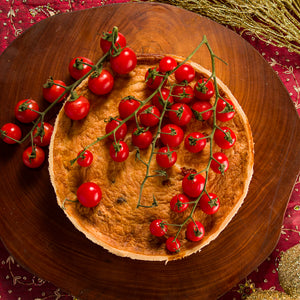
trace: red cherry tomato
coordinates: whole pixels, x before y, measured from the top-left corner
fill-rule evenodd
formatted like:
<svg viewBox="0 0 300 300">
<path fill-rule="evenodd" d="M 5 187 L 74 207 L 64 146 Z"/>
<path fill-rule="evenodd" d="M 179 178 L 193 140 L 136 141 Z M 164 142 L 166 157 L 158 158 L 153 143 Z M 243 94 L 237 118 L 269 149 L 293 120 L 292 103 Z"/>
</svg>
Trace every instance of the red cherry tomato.
<svg viewBox="0 0 300 300">
<path fill-rule="evenodd" d="M 163 168 L 169 168 L 173 166 L 176 163 L 177 159 L 177 153 L 171 148 L 167 147 L 163 147 L 159 149 L 157 154 L 156 155 L 156 160 L 159 166 Z"/>
<path fill-rule="evenodd" d="M 105 53 L 109 51 L 112 45 L 112 39 L 113 39 L 112 35 L 112 31 L 107 32 L 109 33 L 104 33 L 100 40 L 100 46 L 103 52 Z M 124 35 L 122 33 L 118 32 L 115 44 L 115 47 L 118 48 L 120 47 L 123 48 L 126 46 L 126 39 Z"/>
<path fill-rule="evenodd" d="M 194 80 L 195 76 L 195 71 L 193 67 L 191 65 L 187 64 L 182 64 L 175 72 L 175 77 L 178 82 L 182 82 L 185 81 L 190 82 Z"/>
<path fill-rule="evenodd" d="M 34 147 L 31 146 L 27 148 L 24 151 L 22 156 L 23 162 L 27 167 L 32 168 L 37 168 L 41 166 L 45 159 L 45 153 L 43 149 L 38 146 L 34 146 Z"/>
<path fill-rule="evenodd" d="M 72 59 L 69 64 L 68 68 L 70 75 L 73 79 L 78 80 L 88 73 L 93 68 L 89 65 L 94 65 L 94 63 L 89 59 L 88 58 L 79 56 Z"/>
<path fill-rule="evenodd" d="M 94 94 L 99 95 L 105 95 L 109 93 L 112 89 L 114 84 L 114 79 L 110 72 L 104 69 L 102 69 L 100 73 L 97 71 L 93 72 L 89 78 L 88 82 L 88 86 L 89 88 Z"/>
<path fill-rule="evenodd" d="M 183 192 L 187 195 L 195 198 L 199 196 L 202 192 L 204 188 L 205 180 L 205 178 L 200 174 L 191 173 L 186 175 L 185 176 L 182 181 L 182 184 Z"/>
<path fill-rule="evenodd" d="M 113 140 L 116 138 L 117 142 L 119 140 L 123 140 L 125 137 L 127 133 L 127 127 L 126 123 L 124 123 L 116 130 L 115 134 L 115 138 L 113 133 L 109 137 L 109 139 Z M 105 128 L 106 134 L 110 133 L 112 131 L 118 126 L 122 120 L 120 119 L 115 119 L 111 118 L 108 123 L 107 123 Z"/>
<path fill-rule="evenodd" d="M 124 120 L 125 119 L 135 112 L 139 108 L 140 104 L 140 102 L 135 99 L 134 99 L 129 96 L 124 98 L 120 101 L 118 109 L 119 111 L 120 118 Z M 129 119 L 132 120 L 134 119 L 134 115 L 133 117 Z"/>
<path fill-rule="evenodd" d="M 194 87 L 194 96 L 198 99 L 203 101 L 207 101 L 214 95 L 215 91 L 213 83 L 211 80 L 207 81 L 207 79 L 203 78 L 202 78 L 198 80 Z"/>
<path fill-rule="evenodd" d="M 189 200 L 187 196 L 183 194 L 178 194 L 174 196 L 173 196 L 170 202 L 170 207 L 172 211 L 179 213 L 184 211 L 188 208 L 188 204 Z"/>
<path fill-rule="evenodd" d="M 145 81 L 147 86 L 152 89 L 157 89 L 163 81 L 163 74 L 159 72 L 157 68 L 153 67 L 154 68 L 149 68 L 146 72 L 145 77 Z M 164 81 L 163 86 L 165 83 Z"/>
<path fill-rule="evenodd" d="M 156 126 L 159 122 L 160 114 L 161 116 L 160 112 L 156 106 L 152 105 L 144 105 L 146 106 L 142 107 L 138 113 L 140 120 L 140 121 L 144 126 L 148 127 L 152 127 Z"/>
<path fill-rule="evenodd" d="M 210 166 L 212 170 L 216 173 L 220 174 L 224 174 L 227 171 L 229 167 L 229 162 L 227 157 L 224 153 L 220 152 L 217 152 L 213 154 L 213 159 L 211 162 Z"/>
<path fill-rule="evenodd" d="M 152 104 L 154 105 L 161 111 L 163 110 L 166 100 L 167 102 L 166 107 L 170 107 L 173 103 L 174 102 L 173 98 L 170 94 L 170 90 L 166 88 L 161 88 L 161 89 L 160 93 L 159 91 L 153 96 L 152 100 Z"/>
<path fill-rule="evenodd" d="M 7 123 L 2 126 L 0 131 L 0 135 L 3 141 L 8 144 L 14 144 L 21 139 L 22 133 L 20 128 L 18 125 L 11 123 Z"/>
<path fill-rule="evenodd" d="M 53 127 L 50 123 L 44 122 L 43 121 L 43 125 L 40 123 L 38 123 L 37 127 L 34 129 L 33 134 L 33 143 L 37 145 L 37 146 L 44 147 L 48 146 L 50 143 L 51 138 L 53 131 L 54 128 Z"/>
<path fill-rule="evenodd" d="M 200 207 L 203 212 L 210 215 L 215 213 L 219 210 L 220 206 L 220 202 L 216 194 L 212 193 L 207 194 L 203 194 L 200 199 L 199 204 Z"/>
<path fill-rule="evenodd" d="M 38 104 L 35 100 L 29 99 L 25 99 L 20 101 L 19 101 L 15 107 L 15 116 L 17 120 L 23 123 L 30 123 L 36 119 L 39 115 L 39 108 Z"/>
<path fill-rule="evenodd" d="M 150 230 L 151 234 L 155 236 L 160 237 L 166 234 L 168 229 L 168 227 L 165 222 L 164 222 L 160 219 L 155 219 L 157 220 L 153 220 L 150 224 Z"/>
<path fill-rule="evenodd" d="M 50 79 L 43 87 L 43 95 L 44 99 L 50 103 L 51 103 L 55 102 L 59 97 L 61 98 L 57 101 L 60 102 L 64 100 L 62 99 L 65 99 L 67 95 L 67 93 L 66 93 L 62 96 L 66 89 L 65 90 L 66 85 L 63 81 L 59 80 L 54 80 Z"/>
<path fill-rule="evenodd" d="M 230 120 L 234 117 L 235 111 L 234 105 L 233 104 L 231 100 L 227 99 L 225 99 L 225 101 L 221 99 L 218 99 L 216 110 L 216 118 L 220 121 L 225 122 Z"/>
<path fill-rule="evenodd" d="M 197 153 L 201 151 L 205 148 L 207 142 L 205 137 L 206 136 L 199 132 L 192 132 L 185 137 L 184 143 L 185 147 L 189 152 L 193 153 Z"/>
<path fill-rule="evenodd" d="M 152 142 L 153 137 L 151 132 L 150 131 L 145 129 L 146 128 L 135 128 L 132 133 L 132 141 L 133 145 L 141 149 L 145 149 L 149 147 Z"/>
<path fill-rule="evenodd" d="M 191 108 L 194 115 L 197 120 L 202 121 L 208 120 L 212 115 L 213 114 L 212 105 L 207 101 L 198 101 L 193 104 Z"/>
<path fill-rule="evenodd" d="M 234 132 L 228 127 L 224 127 L 217 128 L 214 135 L 214 140 L 219 147 L 223 149 L 228 149 L 232 147 L 235 144 L 236 140 L 236 136 Z"/>
<path fill-rule="evenodd" d="M 180 145 L 180 144 L 183 140 L 184 136 L 183 130 L 178 126 L 174 124 L 166 124 L 161 130 L 160 138 L 163 144 L 170 147 L 174 148 Z"/>
<path fill-rule="evenodd" d="M 122 50 L 119 55 L 110 57 L 110 62 L 112 70 L 119 74 L 127 74 L 133 70 L 136 66 L 137 62 L 137 58 L 135 52 L 130 48 L 127 47 L 123 49 Z"/>
<path fill-rule="evenodd" d="M 100 187 L 96 184 L 92 182 L 85 182 L 78 187 L 77 192 L 77 198 L 78 200 L 83 206 L 88 207 L 94 207 L 100 203 L 102 196 L 102 192 Z"/>
<path fill-rule="evenodd" d="M 204 226 L 199 221 L 195 221 L 195 222 L 192 221 L 187 225 L 186 234 L 187 239 L 194 242 L 199 241 L 204 237 L 205 231 Z"/>
<path fill-rule="evenodd" d="M 160 60 L 159 65 L 159 71 L 162 73 L 170 72 L 171 71 L 177 67 L 177 62 L 174 58 L 169 56 L 166 56 Z"/>
<path fill-rule="evenodd" d="M 88 115 L 90 108 L 90 104 L 89 100 L 85 97 L 84 96 L 80 96 L 75 100 L 70 100 L 65 102 L 64 109 L 65 114 L 71 119 L 74 120 L 80 120 L 84 118 Z"/>
<path fill-rule="evenodd" d="M 193 88 L 189 85 L 183 85 L 185 86 L 180 85 L 173 87 L 172 93 L 175 102 L 182 103 L 189 103 L 192 101 L 194 94 Z"/>
<path fill-rule="evenodd" d="M 129 150 L 128 146 L 125 142 L 121 141 L 117 141 L 119 142 L 113 142 L 111 146 L 110 147 L 110 155 L 113 160 L 117 162 L 122 162 L 126 160 L 128 158 L 129 154 Z"/>
<path fill-rule="evenodd" d="M 168 116 L 171 122 L 179 126 L 184 126 L 188 124 L 191 120 L 193 115 L 191 110 L 189 106 L 187 104 L 183 103 L 176 103 L 171 106 L 169 111 L 168 112 Z"/>
<path fill-rule="evenodd" d="M 173 253 L 178 253 L 180 250 L 181 245 L 179 240 L 177 238 L 173 237 L 169 237 L 166 241 L 166 246 L 167 250 Z"/>
<path fill-rule="evenodd" d="M 78 153 L 78 157 L 77 162 L 81 167 L 86 167 L 90 166 L 93 160 L 93 156 L 92 152 L 88 151 L 90 150 L 84 150 L 86 151 L 81 151 Z"/>
</svg>

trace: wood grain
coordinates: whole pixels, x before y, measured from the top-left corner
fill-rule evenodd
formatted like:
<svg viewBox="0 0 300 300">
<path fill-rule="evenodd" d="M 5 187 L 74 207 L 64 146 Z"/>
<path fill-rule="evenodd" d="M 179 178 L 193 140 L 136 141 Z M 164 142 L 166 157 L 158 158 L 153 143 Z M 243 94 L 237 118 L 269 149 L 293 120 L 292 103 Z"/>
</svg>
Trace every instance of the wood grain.
<svg viewBox="0 0 300 300">
<path fill-rule="evenodd" d="M 21 163 L 21 154 L 26 145 L 12 146 L 1 143 L 0 152 L 0 204 L 0 233 L 2 240 L 19 263 L 32 272 L 82 299 L 215 299 L 231 288 L 261 263 L 270 253 L 277 243 L 285 210 L 299 169 L 300 141 L 300 122 L 291 100 L 284 86 L 268 64 L 251 46 L 235 33 L 203 17 L 176 7 L 152 3 L 129 3 L 112 5 L 55 16 L 36 24 L 13 42 L 0 57 L 1 72 L 0 77 L 0 125 L 14 120 L 13 108 L 20 99 L 31 97 L 39 102 L 41 110 L 48 105 L 42 98 L 41 87 L 50 75 L 71 83 L 66 67 L 74 56 L 85 56 L 97 61 L 101 53 L 98 41 L 101 33 L 117 26 L 127 38 L 127 42 L 138 53 L 169 53 L 186 56 L 195 48 L 205 33 L 215 53 L 229 64 L 217 63 L 217 75 L 231 90 L 241 104 L 249 119 L 255 142 L 255 160 L 254 175 L 245 203 L 229 225 L 218 238 L 200 252 L 185 259 L 168 263 L 135 261 L 115 256 L 89 241 L 68 221 L 57 204 L 49 179 L 47 164 L 38 170 L 29 170 Z M 203 48 L 192 59 L 210 70 L 207 51 Z M 53 123 L 58 108 L 47 116 Z M 28 126 L 21 125 L 23 131 L 29 130 Z"/>
</svg>

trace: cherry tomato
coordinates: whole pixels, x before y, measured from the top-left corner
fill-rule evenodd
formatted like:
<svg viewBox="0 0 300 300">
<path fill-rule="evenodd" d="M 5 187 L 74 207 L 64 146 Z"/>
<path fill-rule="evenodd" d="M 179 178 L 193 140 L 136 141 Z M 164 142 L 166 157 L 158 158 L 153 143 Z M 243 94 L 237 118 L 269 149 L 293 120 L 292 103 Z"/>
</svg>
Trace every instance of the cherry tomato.
<svg viewBox="0 0 300 300">
<path fill-rule="evenodd" d="M 14 144 L 21 139 L 22 133 L 20 128 L 18 125 L 11 123 L 7 123 L 2 126 L 0 131 L 0 135 L 3 141 L 8 144 Z"/>
<path fill-rule="evenodd" d="M 152 100 L 152 104 L 154 105 L 161 111 L 163 110 L 166 100 L 167 102 L 166 107 L 170 107 L 173 103 L 174 102 L 173 98 L 170 94 L 170 90 L 166 88 L 161 88 L 161 89 L 160 93 L 159 91 L 153 96 Z"/>
<path fill-rule="evenodd" d="M 64 109 L 65 114 L 71 119 L 74 120 L 80 120 L 84 118 L 88 115 L 90 108 L 90 104 L 89 100 L 85 97 L 84 96 L 80 96 L 75 100 L 69 100 L 65 102 Z"/>
<path fill-rule="evenodd" d="M 132 114 L 139 108 L 140 104 L 140 102 L 135 99 L 134 99 L 129 96 L 124 98 L 120 101 L 118 109 L 119 111 L 120 118 L 124 120 L 125 119 Z M 133 117 L 129 119 L 132 120 L 134 119 L 134 115 Z"/>
<path fill-rule="evenodd" d="M 77 163 L 82 167 L 86 167 L 90 166 L 93 160 L 93 153 L 88 150 L 84 150 L 86 151 L 80 151 L 77 156 L 80 157 L 77 159 Z"/>
<path fill-rule="evenodd" d="M 174 98 L 175 102 L 182 103 L 189 103 L 192 101 L 194 94 L 193 88 L 189 85 L 183 85 L 185 86 L 179 85 L 177 86 L 175 86 L 172 91 L 172 94 Z"/>
<path fill-rule="evenodd" d="M 160 138 L 163 144 L 170 147 L 174 148 L 180 145 L 180 144 L 183 140 L 184 136 L 184 133 L 182 129 L 178 126 L 174 124 L 166 124 L 161 130 Z"/>
<path fill-rule="evenodd" d="M 157 68 L 153 67 L 154 68 L 149 68 L 146 72 L 145 77 L 145 81 L 147 86 L 152 89 L 157 89 L 163 81 L 163 74 L 159 72 Z M 163 86 L 165 83 L 164 81 L 164 83 Z"/>
<path fill-rule="evenodd" d="M 114 134 L 109 135 L 109 139 L 113 140 L 116 138 L 117 142 L 119 140 L 123 140 L 125 137 L 127 133 L 127 127 L 126 123 L 124 123 L 116 130 L 115 134 L 115 138 L 114 139 Z M 105 128 L 106 134 L 107 134 L 114 130 L 119 125 L 122 120 L 120 119 L 115 119 L 111 118 L 108 123 L 107 123 Z"/>
<path fill-rule="evenodd" d="M 192 132 L 185 137 L 184 143 L 185 147 L 189 152 L 193 153 L 197 153 L 201 151 L 205 148 L 207 142 L 205 137 L 206 136 L 199 132 Z"/>
<path fill-rule="evenodd" d="M 140 121 L 143 125 L 147 127 L 151 127 L 156 126 L 159 122 L 160 114 L 161 116 L 160 112 L 156 106 L 152 105 L 144 105 L 146 106 L 142 107 L 138 114 L 139 114 Z"/>
<path fill-rule="evenodd" d="M 228 170 L 229 166 L 229 162 L 227 157 L 224 153 L 220 152 L 215 152 L 213 155 L 213 159 L 211 162 L 210 166 L 211 168 L 215 173 L 222 174 Z"/>
<path fill-rule="evenodd" d="M 135 52 L 130 48 L 127 47 L 123 49 L 122 50 L 119 55 L 115 56 L 111 56 L 110 61 L 111 66 L 112 70 L 119 74 L 127 74 L 133 70 L 136 66 L 137 62 L 137 58 Z"/>
<path fill-rule="evenodd" d="M 23 123 L 30 123 L 36 119 L 39 115 L 39 108 L 38 104 L 35 100 L 29 99 L 25 99 L 20 101 L 19 101 L 15 107 L 15 116 L 17 120 Z"/>
<path fill-rule="evenodd" d="M 193 222 L 192 220 L 187 226 L 186 232 L 186 236 L 188 240 L 196 242 L 197 241 L 199 241 L 204 237 L 205 231 L 203 224 L 198 221 Z"/>
<path fill-rule="evenodd" d="M 216 143 L 220 148 L 224 149 L 228 149 L 234 145 L 236 140 L 236 136 L 234 132 L 228 127 L 224 127 L 217 128 L 214 135 L 214 139 Z"/>
<path fill-rule="evenodd" d="M 197 120 L 202 121 L 208 120 L 212 115 L 213 114 L 212 105 L 207 101 L 198 101 L 193 104 L 191 108 L 194 115 Z"/>
<path fill-rule="evenodd" d="M 180 250 L 181 245 L 179 240 L 177 238 L 173 237 L 169 237 L 166 241 L 166 246 L 167 250 L 173 253 L 178 253 Z"/>
<path fill-rule="evenodd" d="M 107 32 L 109 33 L 103 33 L 103 35 L 100 40 L 100 46 L 103 52 L 105 53 L 109 51 L 112 45 L 112 41 L 113 37 L 112 35 L 112 31 Z M 123 48 L 126 46 L 126 39 L 124 35 L 122 33 L 118 32 L 115 44 L 115 47 L 118 48 L 120 47 Z"/>
<path fill-rule="evenodd" d="M 203 212 L 210 215 L 215 213 L 219 210 L 220 206 L 220 202 L 216 194 L 212 193 L 207 194 L 203 194 L 200 199 L 199 204 L 200 207 Z"/>
<path fill-rule="evenodd" d="M 85 182 L 78 187 L 77 192 L 77 198 L 78 200 L 83 206 L 88 207 L 94 207 L 100 203 L 102 196 L 102 192 L 100 187 L 96 184 L 92 182 Z"/>
<path fill-rule="evenodd" d="M 197 99 L 205 101 L 209 100 L 214 94 L 215 92 L 214 86 L 212 81 L 211 80 L 207 81 L 207 79 L 203 78 L 202 78 L 198 80 L 194 87 L 194 95 Z"/>
<path fill-rule="evenodd" d="M 132 133 L 132 141 L 133 145 L 141 149 L 145 149 L 149 147 L 152 142 L 153 137 L 151 132 L 150 131 L 140 127 L 141 128 L 135 128 Z"/>
<path fill-rule="evenodd" d="M 72 59 L 69 64 L 68 69 L 70 74 L 73 79 L 78 80 L 88 73 L 92 68 L 90 65 L 94 65 L 94 63 L 89 59 L 88 58 L 79 56 Z"/>
<path fill-rule="evenodd" d="M 113 142 L 111 146 L 110 147 L 110 155 L 113 160 L 117 162 L 122 162 L 126 160 L 128 158 L 129 154 L 129 149 L 127 144 L 123 141 L 116 141 L 118 142 Z"/>
<path fill-rule="evenodd" d="M 166 234 L 168 229 L 168 227 L 165 222 L 164 222 L 160 219 L 155 219 L 157 220 L 153 220 L 150 224 L 150 230 L 151 234 L 155 236 L 160 237 Z"/>
<path fill-rule="evenodd" d="M 177 67 L 177 62 L 174 58 L 169 56 L 166 56 L 160 60 L 159 65 L 159 71 L 162 73 L 170 72 L 171 71 Z"/>
<path fill-rule="evenodd" d="M 66 84 L 62 81 L 61 80 L 57 80 L 49 79 L 45 85 L 44 83 L 43 90 L 43 95 L 44 99 L 50 103 L 52 103 L 56 101 L 60 96 L 61 98 L 57 101 L 60 102 L 64 100 L 62 99 L 65 99 L 67 95 L 67 93 L 65 93 L 62 97 L 62 95 L 65 91 Z"/>
<path fill-rule="evenodd" d="M 199 196 L 202 192 L 204 188 L 205 180 L 205 179 L 201 174 L 189 173 L 183 178 L 182 183 L 183 192 L 187 195 L 195 198 Z"/>
<path fill-rule="evenodd" d="M 167 147 L 163 147 L 159 149 L 157 154 L 156 155 L 156 160 L 159 166 L 163 168 L 169 168 L 173 166 L 176 163 L 177 159 L 177 153 L 171 148 Z"/>
<path fill-rule="evenodd" d="M 188 208 L 188 204 L 189 200 L 187 196 L 183 194 L 178 194 L 174 196 L 173 196 L 170 202 L 170 207 L 172 211 L 179 213 L 184 211 Z"/>
<path fill-rule="evenodd" d="M 185 81 L 190 82 L 194 80 L 195 76 L 195 71 L 193 67 L 191 65 L 187 64 L 182 64 L 175 72 L 175 77 L 178 82 L 182 82 Z"/>
<path fill-rule="evenodd" d="M 43 125 L 40 123 L 38 123 L 37 127 L 34 129 L 33 134 L 33 143 L 37 145 L 37 146 L 44 147 L 48 146 L 50 143 L 51 138 L 53 131 L 54 128 L 53 127 L 50 123 L 44 122 L 43 121 Z"/>
<path fill-rule="evenodd" d="M 102 68 L 101 72 L 97 71 L 93 72 L 89 78 L 88 82 L 88 86 L 89 88 L 94 94 L 99 95 L 103 95 L 107 94 L 112 90 L 114 83 L 114 79 L 110 72 Z"/>
<path fill-rule="evenodd" d="M 235 111 L 234 105 L 233 104 L 231 100 L 227 99 L 225 99 L 225 101 L 221 99 L 218 99 L 216 110 L 216 118 L 220 121 L 225 122 L 230 120 L 234 117 Z"/>
<path fill-rule="evenodd" d="M 33 146 L 35 147 L 29 146 L 24 151 L 22 156 L 23 162 L 27 167 L 32 168 L 37 168 L 41 166 L 45 159 L 45 153 L 43 149 L 38 146 Z"/>
<path fill-rule="evenodd" d="M 191 120 L 193 115 L 191 110 L 189 106 L 187 104 L 183 103 L 176 103 L 171 106 L 169 111 L 168 112 L 168 116 L 171 122 L 179 126 L 184 126 L 188 124 Z"/>
</svg>

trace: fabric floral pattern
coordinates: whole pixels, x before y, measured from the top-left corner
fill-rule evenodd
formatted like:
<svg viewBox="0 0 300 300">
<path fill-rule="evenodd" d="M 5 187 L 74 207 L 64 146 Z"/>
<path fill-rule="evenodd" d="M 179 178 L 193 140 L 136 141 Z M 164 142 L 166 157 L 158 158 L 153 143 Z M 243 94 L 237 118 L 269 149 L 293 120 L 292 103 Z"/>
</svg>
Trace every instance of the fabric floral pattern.
<svg viewBox="0 0 300 300">
<path fill-rule="evenodd" d="M 126 0 L 122 1 L 62 0 L 46 1 L 42 0 L 0 0 L 0 54 L 20 35 L 28 28 L 42 20 L 57 14 L 115 3 L 126 2 Z M 279 257 L 281 252 L 286 250 L 300 242 L 300 176 L 296 183 L 287 208 L 281 233 L 280 239 L 275 249 L 264 262 L 241 282 L 225 295 L 221 298 L 222 300 L 237 299 L 244 299 L 258 288 L 265 289 L 282 291 L 278 278 L 277 269 Z M 32 300 L 55 299 L 62 299 L 69 300 L 75 298 L 65 293 L 48 282 L 36 277 L 22 268 L 8 252 L 0 241 L 0 259 L 1 263 L 0 268 L 1 279 L 0 290 L 0 299 Z M 298 113 L 300 113 L 300 56 L 290 52 L 283 48 L 277 48 L 260 40 L 248 33 L 243 33 L 242 37 L 250 43 L 266 60 L 278 75 L 288 91 Z"/>
</svg>

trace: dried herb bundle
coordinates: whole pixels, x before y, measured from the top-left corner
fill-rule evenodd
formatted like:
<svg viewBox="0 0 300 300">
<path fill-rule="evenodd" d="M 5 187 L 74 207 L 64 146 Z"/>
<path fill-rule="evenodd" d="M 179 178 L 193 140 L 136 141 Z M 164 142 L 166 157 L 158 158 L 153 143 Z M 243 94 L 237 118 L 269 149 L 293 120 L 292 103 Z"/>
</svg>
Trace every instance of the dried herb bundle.
<svg viewBox="0 0 300 300">
<path fill-rule="evenodd" d="M 249 32 L 261 39 L 279 47 L 287 47 L 290 51 L 295 52 L 300 54 L 300 0 L 157 0 L 159 1 L 149 0 L 152 2 L 159 2 L 178 6 L 191 11 L 198 13 L 224 25 L 228 25 L 235 28 L 239 28 Z"/>
</svg>

